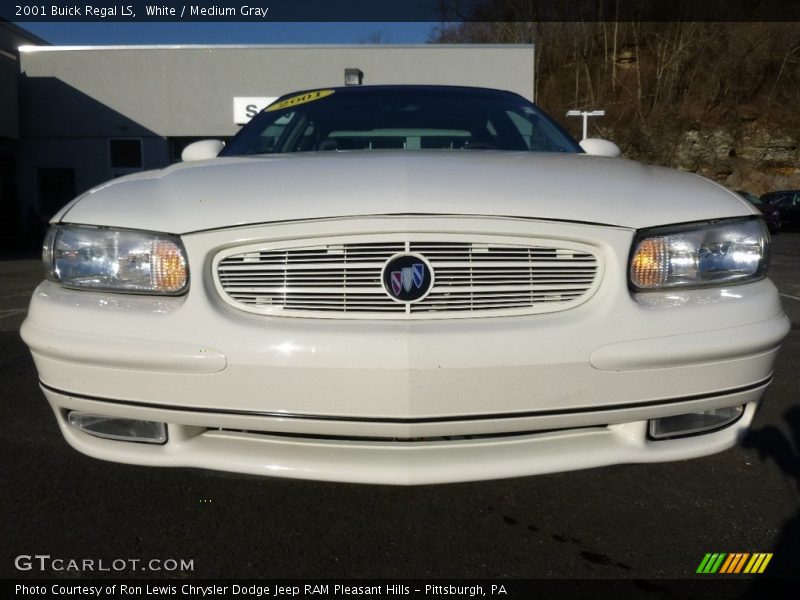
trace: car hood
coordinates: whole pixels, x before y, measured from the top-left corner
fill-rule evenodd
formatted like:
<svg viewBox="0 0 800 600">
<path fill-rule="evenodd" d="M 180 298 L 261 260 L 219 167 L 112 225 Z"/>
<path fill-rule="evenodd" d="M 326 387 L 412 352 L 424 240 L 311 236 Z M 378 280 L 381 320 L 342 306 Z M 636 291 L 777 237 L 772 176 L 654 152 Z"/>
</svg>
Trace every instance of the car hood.
<svg viewBox="0 0 800 600">
<path fill-rule="evenodd" d="M 145 172 L 108 182 L 79 197 L 54 218 L 65 222 L 182 233 L 248 224 L 361 215 L 418 214 L 495 215 L 586 222 L 633 228 L 755 214 L 746 202 L 724 188 L 695 175 L 621 159 L 575 154 L 474 151 L 413 151 L 333 152 L 222 158 L 177 164 L 162 170 Z"/>
</svg>

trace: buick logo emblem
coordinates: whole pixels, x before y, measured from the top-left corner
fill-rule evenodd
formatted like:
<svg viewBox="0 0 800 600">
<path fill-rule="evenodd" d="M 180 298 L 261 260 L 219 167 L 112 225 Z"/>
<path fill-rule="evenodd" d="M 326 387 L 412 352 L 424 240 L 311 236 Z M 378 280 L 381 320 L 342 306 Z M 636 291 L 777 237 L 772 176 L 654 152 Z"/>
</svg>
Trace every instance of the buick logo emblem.
<svg viewBox="0 0 800 600">
<path fill-rule="evenodd" d="M 391 298 L 397 301 L 407 303 L 418 302 L 426 297 L 433 285 L 433 272 L 427 260 L 419 254 L 398 254 L 389 259 L 383 268 L 382 279 L 384 288 Z"/>
</svg>

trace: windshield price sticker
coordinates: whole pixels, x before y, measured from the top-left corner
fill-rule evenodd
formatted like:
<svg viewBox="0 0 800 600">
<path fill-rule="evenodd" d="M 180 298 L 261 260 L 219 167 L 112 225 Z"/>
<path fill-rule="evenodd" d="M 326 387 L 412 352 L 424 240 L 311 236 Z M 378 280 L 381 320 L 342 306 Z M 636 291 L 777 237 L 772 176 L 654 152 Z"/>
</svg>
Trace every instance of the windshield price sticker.
<svg viewBox="0 0 800 600">
<path fill-rule="evenodd" d="M 267 112 L 279 110 L 318 100 L 334 94 L 335 90 L 319 90 L 315 91 L 309 92 L 280 101 L 265 108 Z"/>
</svg>

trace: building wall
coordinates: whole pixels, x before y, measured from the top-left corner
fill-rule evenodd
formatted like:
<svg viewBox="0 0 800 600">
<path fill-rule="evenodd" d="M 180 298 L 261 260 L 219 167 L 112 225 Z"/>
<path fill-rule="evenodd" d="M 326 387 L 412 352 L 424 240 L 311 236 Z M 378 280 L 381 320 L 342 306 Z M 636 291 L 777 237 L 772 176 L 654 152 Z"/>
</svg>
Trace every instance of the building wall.
<svg viewBox="0 0 800 600">
<path fill-rule="evenodd" d="M 0 248 L 5 245 L 4 241 L 13 239 L 16 243 L 20 211 L 17 187 L 17 170 L 19 143 L 18 95 L 17 91 L 18 71 L 18 61 L 15 55 L 2 48 L 8 40 L 0 39 Z M 0 28 L 1 39 L 6 31 Z"/>
<path fill-rule="evenodd" d="M 0 138 L 11 139 L 17 139 L 19 135 L 18 102 L 18 63 L 16 57 L 0 50 L 0 95 Z"/>
<path fill-rule="evenodd" d="M 47 44 L 43 40 L 10 23 L 0 21 L 0 139 L 17 139 L 19 134 L 18 87 L 19 59 L 17 47 L 21 45 L 34 43 Z"/>
<path fill-rule="evenodd" d="M 18 85 L 20 60 L 17 48 L 23 44 L 46 44 L 46 42 L 11 23 L 0 20 L 0 248 L 17 248 L 24 244 L 27 237 L 22 226 L 21 213 L 21 206 L 23 202 L 18 189 L 20 153 L 20 129 Z"/>
<path fill-rule="evenodd" d="M 355 67 L 364 72 L 364 84 L 412 83 L 469 85 L 510 89 L 532 100 L 534 83 L 534 55 L 532 46 L 458 46 L 436 45 L 410 46 L 358 46 L 185 47 L 35 48 L 22 50 L 20 93 L 22 105 L 21 124 L 24 146 L 19 184 L 26 198 L 32 199 L 27 206 L 30 221 L 47 217 L 53 199 L 42 198 L 41 169 L 74 169 L 77 194 L 120 173 L 110 167 L 108 139 L 131 138 L 142 139 L 143 169 L 161 167 L 170 163 L 170 142 L 176 138 L 228 137 L 240 130 L 233 117 L 233 97 L 276 97 L 295 90 L 343 85 L 344 69 Z"/>
<path fill-rule="evenodd" d="M 232 135 L 239 129 L 232 120 L 232 98 L 236 96 L 278 96 L 299 89 L 342 85 L 345 67 L 358 67 L 365 73 L 364 84 L 410 83 L 471 85 L 509 89 L 531 100 L 533 95 L 533 46 L 452 46 L 419 46 L 295 47 L 209 47 L 118 49 L 52 49 L 22 52 L 28 118 L 25 122 L 26 135 L 38 137 L 109 135 L 118 133 L 119 125 L 135 125 L 161 136 Z M 84 95 L 107 108 L 101 115 L 86 114 L 80 95 Z M 129 119 L 124 124 L 116 116 Z"/>
</svg>

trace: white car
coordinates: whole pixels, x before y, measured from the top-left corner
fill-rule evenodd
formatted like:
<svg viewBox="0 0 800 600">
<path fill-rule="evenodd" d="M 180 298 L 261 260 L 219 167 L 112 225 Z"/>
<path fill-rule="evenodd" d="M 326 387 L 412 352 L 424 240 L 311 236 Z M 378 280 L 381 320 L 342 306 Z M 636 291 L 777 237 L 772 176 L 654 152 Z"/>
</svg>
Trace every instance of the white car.
<svg viewBox="0 0 800 600">
<path fill-rule="evenodd" d="M 425 484 L 522 476 L 615 464 L 681 460 L 731 448 L 747 431 L 770 379 L 778 347 L 790 328 L 776 289 L 765 275 L 769 257 L 769 236 L 757 210 L 731 191 L 698 176 L 618 158 L 616 145 L 599 140 L 575 141 L 530 102 L 512 92 L 444 86 L 367 86 L 305 91 L 283 97 L 258 114 L 219 154 L 221 142 L 203 141 L 186 149 L 183 163 L 110 181 L 80 196 L 54 217 L 43 251 L 48 278 L 35 290 L 21 334 L 33 354 L 43 389 L 67 442 L 81 452 L 102 459 L 143 465 L 192 467 L 280 477 L 391 484 Z"/>
</svg>

